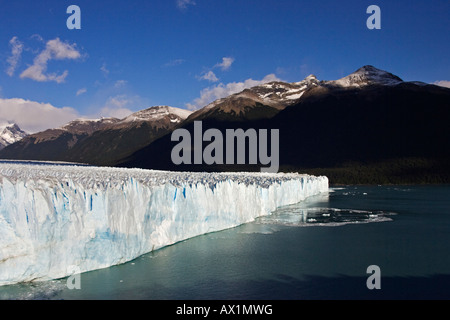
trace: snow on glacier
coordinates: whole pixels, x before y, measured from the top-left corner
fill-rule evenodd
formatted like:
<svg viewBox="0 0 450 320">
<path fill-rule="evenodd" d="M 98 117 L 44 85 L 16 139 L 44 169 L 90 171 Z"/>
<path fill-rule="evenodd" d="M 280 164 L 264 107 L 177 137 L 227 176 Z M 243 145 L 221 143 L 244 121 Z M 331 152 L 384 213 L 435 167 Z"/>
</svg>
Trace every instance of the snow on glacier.
<svg viewBox="0 0 450 320">
<path fill-rule="evenodd" d="M 210 173 L 170 172 L 136 169 L 91 167 L 74 165 L 30 164 L 6 162 L 0 164 L 0 285 L 29 281 L 61 278 L 70 275 L 75 265 L 80 272 L 103 268 L 126 262 L 151 251 L 195 236 L 237 226 L 252 221 L 257 217 L 271 214 L 277 207 L 299 202 L 310 196 L 328 191 L 328 178 L 291 173 Z"/>
</svg>

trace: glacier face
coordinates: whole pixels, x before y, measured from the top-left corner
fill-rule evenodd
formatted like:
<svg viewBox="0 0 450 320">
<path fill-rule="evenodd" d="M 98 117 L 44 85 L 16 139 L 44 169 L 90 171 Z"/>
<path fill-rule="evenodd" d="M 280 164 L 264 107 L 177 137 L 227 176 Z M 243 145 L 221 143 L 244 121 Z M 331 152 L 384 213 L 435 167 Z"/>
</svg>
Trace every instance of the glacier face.
<svg viewBox="0 0 450 320">
<path fill-rule="evenodd" d="M 269 214 L 280 206 L 299 202 L 309 196 L 328 191 L 328 178 L 296 174 L 248 173 L 204 173 L 170 172 L 137 169 L 111 168 L 42 164 L 7 163 L 0 163 L 0 285 L 29 281 L 54 279 L 70 275 L 75 265 L 81 273 L 126 262 L 148 252 L 195 236 L 236 226 L 253 220 L 257 217 Z"/>
</svg>

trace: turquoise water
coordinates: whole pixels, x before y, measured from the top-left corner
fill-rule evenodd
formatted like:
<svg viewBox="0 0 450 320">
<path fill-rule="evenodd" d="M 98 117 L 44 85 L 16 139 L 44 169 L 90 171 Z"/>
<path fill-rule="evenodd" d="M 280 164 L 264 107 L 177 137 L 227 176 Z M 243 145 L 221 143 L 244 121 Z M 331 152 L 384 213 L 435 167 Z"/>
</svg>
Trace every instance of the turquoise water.
<svg viewBox="0 0 450 320">
<path fill-rule="evenodd" d="M 0 287 L 0 299 L 246 299 L 450 299 L 450 186 L 353 186 L 333 189 L 329 194 L 312 198 L 305 202 L 280 209 L 271 216 L 234 228 L 193 238 L 142 256 L 126 264 L 81 274 L 79 279 L 82 289 L 67 289 L 66 279 L 45 282 Z M 367 269 L 370 265 L 379 265 L 381 289 L 369 290 L 366 285 Z"/>
</svg>

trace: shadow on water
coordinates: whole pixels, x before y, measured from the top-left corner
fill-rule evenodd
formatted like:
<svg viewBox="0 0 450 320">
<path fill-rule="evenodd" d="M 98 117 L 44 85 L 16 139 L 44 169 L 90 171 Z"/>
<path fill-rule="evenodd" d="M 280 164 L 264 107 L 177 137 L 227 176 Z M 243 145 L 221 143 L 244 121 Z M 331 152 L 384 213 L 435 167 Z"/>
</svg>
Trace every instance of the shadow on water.
<svg viewBox="0 0 450 320">
<path fill-rule="evenodd" d="M 131 292 L 123 292 L 118 296 L 110 296 L 109 299 L 165 299 L 182 300 L 186 299 L 201 300 L 213 299 L 218 300 L 230 299 L 237 300 L 445 300 L 450 299 L 450 275 L 435 275 L 428 277 L 381 277 L 381 289 L 375 289 L 369 290 L 366 285 L 367 278 L 341 275 L 334 277 L 328 277 L 308 275 L 302 280 L 279 274 L 274 280 L 254 281 L 236 283 L 219 280 L 215 280 L 215 286 L 220 289 L 220 294 L 209 291 L 207 295 L 203 295 L 202 285 L 212 285 L 200 283 L 198 287 L 192 287 L 178 288 L 176 292 L 170 290 L 162 286 L 155 287 L 150 290 L 148 288 L 140 290 L 136 288 Z"/>
<path fill-rule="evenodd" d="M 292 277 L 280 274 L 275 276 L 273 280 L 261 280 L 240 281 L 206 280 L 193 286 L 179 287 L 175 290 L 159 284 L 150 287 L 144 286 L 131 289 L 113 291 L 97 296 L 90 296 L 89 300 L 226 300 L 359 300 L 450 300 L 450 275 L 442 274 L 427 277 L 423 276 L 399 277 L 381 277 L 381 288 L 369 290 L 366 285 L 367 278 L 363 277 L 340 275 L 329 277 L 309 275 L 300 280 Z M 20 289 L 16 295 L 2 296 L 0 291 L 0 298 L 4 300 L 41 300 L 80 299 L 80 297 L 68 297 L 61 293 L 67 290 L 64 280 L 57 280 L 44 283 L 23 285 L 27 294 L 20 294 Z M 218 291 L 210 290 L 202 290 L 202 287 L 212 287 L 216 287 Z"/>
</svg>

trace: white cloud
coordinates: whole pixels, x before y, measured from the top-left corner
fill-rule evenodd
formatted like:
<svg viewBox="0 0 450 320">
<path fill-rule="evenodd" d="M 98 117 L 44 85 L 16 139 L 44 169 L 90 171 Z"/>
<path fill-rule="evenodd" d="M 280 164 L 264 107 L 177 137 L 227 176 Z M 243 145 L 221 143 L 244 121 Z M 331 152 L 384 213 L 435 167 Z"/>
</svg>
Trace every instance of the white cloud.
<svg viewBox="0 0 450 320">
<path fill-rule="evenodd" d="M 102 117 L 113 117 L 115 118 L 122 119 L 128 116 L 134 112 L 129 109 L 125 108 L 120 108 L 108 107 L 106 106 L 101 109 L 100 113 Z"/>
<path fill-rule="evenodd" d="M 58 108 L 48 103 L 43 103 L 17 98 L 13 98 L 11 99 L 0 99 L 0 122 L 5 123 L 16 123 L 24 130 L 31 133 L 42 131 L 47 129 L 59 127 L 79 117 L 78 111 L 70 107 L 66 107 Z"/>
<path fill-rule="evenodd" d="M 66 69 L 62 74 L 58 75 L 54 73 L 50 74 L 45 74 L 47 69 L 47 65 L 50 60 L 78 59 L 82 56 L 76 48 L 76 44 L 71 44 L 63 42 L 58 38 L 50 40 L 46 43 L 46 48 L 34 59 L 34 63 L 21 73 L 20 78 L 29 78 L 33 80 L 41 82 L 52 81 L 59 83 L 63 82 L 69 73 Z"/>
<path fill-rule="evenodd" d="M 223 57 L 221 62 L 214 65 L 211 69 L 219 68 L 223 71 L 225 71 L 229 69 L 233 63 L 234 62 L 234 58 L 228 57 Z M 196 76 L 198 79 L 203 80 L 207 80 L 211 82 L 218 82 L 219 80 L 216 75 L 212 70 L 208 70 L 210 71 L 204 71 L 202 75 L 200 76 Z"/>
<path fill-rule="evenodd" d="M 220 67 L 222 71 L 225 71 L 229 69 L 235 60 L 234 58 L 230 57 L 223 57 L 222 60 L 222 62 L 215 65 L 215 67 Z"/>
<path fill-rule="evenodd" d="M 107 77 L 110 71 L 108 70 L 105 63 L 103 63 L 100 69 L 105 77 Z"/>
<path fill-rule="evenodd" d="M 9 42 L 9 44 L 11 48 L 11 56 L 6 60 L 9 65 L 6 71 L 6 72 L 9 76 L 13 76 L 13 75 L 18 64 L 20 60 L 23 49 L 23 43 L 18 40 L 16 36 L 14 36 Z"/>
<path fill-rule="evenodd" d="M 114 85 L 115 88 L 120 88 L 126 85 L 127 83 L 127 81 L 125 80 L 117 80 Z"/>
<path fill-rule="evenodd" d="M 226 97 L 232 94 L 240 92 L 247 88 L 249 88 L 269 82 L 276 81 L 282 81 L 274 75 L 276 74 L 267 74 L 262 80 L 258 80 L 248 79 L 242 82 L 234 82 L 226 84 L 221 83 L 215 86 L 203 89 L 200 93 L 200 97 L 195 99 L 192 103 L 187 103 L 186 106 L 189 110 L 195 110 L 205 106 L 210 103 L 218 99 Z"/>
<path fill-rule="evenodd" d="M 163 67 L 172 67 L 180 65 L 184 63 L 186 61 L 183 59 L 174 59 L 176 60 L 172 60 L 164 64 Z"/>
<path fill-rule="evenodd" d="M 110 97 L 107 101 L 106 104 L 111 106 L 121 108 L 127 105 L 131 102 L 129 98 L 125 95 L 118 95 L 114 97 Z"/>
<path fill-rule="evenodd" d="M 38 34 L 33 34 L 30 38 L 30 39 L 34 39 L 40 42 L 44 43 L 44 39 Z"/>
<path fill-rule="evenodd" d="M 127 107 L 135 104 L 137 97 L 130 97 L 124 94 L 118 95 L 113 97 L 109 97 L 106 102 L 104 106 L 100 111 L 100 115 L 104 117 L 113 117 L 121 119 L 134 112 Z"/>
<path fill-rule="evenodd" d="M 188 5 L 196 5 L 195 1 L 191 0 L 176 0 L 176 4 L 178 9 L 183 10 L 187 9 Z"/>
<path fill-rule="evenodd" d="M 433 84 L 444 87 L 450 88 L 450 81 L 446 80 L 442 80 L 440 81 L 435 81 Z"/>
<path fill-rule="evenodd" d="M 47 129 L 60 127 L 78 118 L 97 118 L 101 116 L 106 117 L 115 117 L 121 119 L 133 113 L 130 107 L 142 102 L 141 98 L 137 96 L 118 95 L 109 97 L 101 109 L 94 114 L 90 115 L 80 115 L 78 111 L 71 107 L 56 107 L 49 103 L 44 103 L 17 98 L 5 99 L 0 98 L 0 123 L 17 123 L 20 128 L 30 133 L 36 133 Z"/>
<path fill-rule="evenodd" d="M 80 89 L 76 92 L 76 96 L 79 96 L 87 92 L 87 89 L 86 88 L 82 88 Z"/>
<path fill-rule="evenodd" d="M 216 77 L 216 76 L 213 71 L 210 71 L 203 74 L 203 75 L 198 78 L 202 80 L 207 80 L 211 82 L 216 82 L 220 80 Z"/>
</svg>

